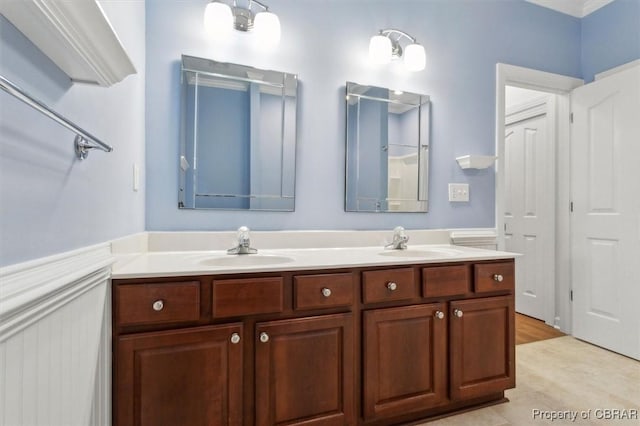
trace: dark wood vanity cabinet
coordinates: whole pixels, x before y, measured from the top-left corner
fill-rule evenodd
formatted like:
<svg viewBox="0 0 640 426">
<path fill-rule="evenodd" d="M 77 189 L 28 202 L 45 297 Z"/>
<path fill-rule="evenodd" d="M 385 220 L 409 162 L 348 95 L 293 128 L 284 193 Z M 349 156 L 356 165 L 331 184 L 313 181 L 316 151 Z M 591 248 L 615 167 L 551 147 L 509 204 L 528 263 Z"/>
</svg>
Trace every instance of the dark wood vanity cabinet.
<svg viewBox="0 0 640 426">
<path fill-rule="evenodd" d="M 460 409 L 504 400 L 504 390 L 515 386 L 514 305 L 513 260 L 358 268 L 329 271 L 306 271 L 179 278 L 113 280 L 114 422 L 118 426 L 170 424 L 209 425 L 393 425 L 454 412 Z"/>
<path fill-rule="evenodd" d="M 142 333 L 119 337 L 117 343 L 114 396 L 114 423 L 120 425 L 154 426 L 161 425 L 242 425 L 242 386 L 243 378 L 242 323 L 220 326 L 209 326 L 190 329 Z"/>
<path fill-rule="evenodd" d="M 455 301 L 449 303 L 450 371 L 450 394 L 452 399 L 467 399 L 503 391 L 515 387 L 515 380 L 514 303 L 512 295 Z"/>
<path fill-rule="evenodd" d="M 262 322 L 256 325 L 258 340 L 255 351 L 255 424 L 260 426 L 275 425 L 342 425 L 355 424 L 353 327 L 352 314 L 342 314 L 317 316 L 308 318 Z"/>
<path fill-rule="evenodd" d="M 375 419 L 395 416 L 421 410 L 438 405 L 447 400 L 447 328 L 444 316 L 445 305 L 440 303 L 370 310 L 363 313 L 363 414 L 365 419 Z"/>
</svg>

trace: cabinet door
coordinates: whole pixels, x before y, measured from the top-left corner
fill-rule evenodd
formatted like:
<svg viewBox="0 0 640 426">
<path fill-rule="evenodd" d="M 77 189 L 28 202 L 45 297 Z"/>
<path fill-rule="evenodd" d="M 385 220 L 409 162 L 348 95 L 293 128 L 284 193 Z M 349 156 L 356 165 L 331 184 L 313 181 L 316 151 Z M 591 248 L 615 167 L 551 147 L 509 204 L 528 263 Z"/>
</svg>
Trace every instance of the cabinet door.
<svg viewBox="0 0 640 426">
<path fill-rule="evenodd" d="M 450 302 L 450 365 L 451 399 L 473 398 L 499 392 L 515 386 L 515 351 L 514 308 L 513 295 Z"/>
<path fill-rule="evenodd" d="M 367 420 L 397 415 L 430 408 L 438 405 L 446 400 L 446 380 L 447 346 L 445 304 L 430 304 L 406 307 L 373 310 L 364 312 L 364 323 L 363 372 L 364 376 L 363 403 L 364 416 Z"/>
<path fill-rule="evenodd" d="M 119 337 L 117 344 L 115 396 L 115 424 L 120 426 L 191 425 L 240 425 L 242 421 L 242 335 L 242 324 L 204 327 L 194 329 L 144 333 Z"/>
<path fill-rule="evenodd" d="M 297 319 L 258 323 L 256 327 L 257 339 L 255 353 L 256 425 L 344 425 L 355 424 L 354 391 L 354 346 L 352 318 L 351 314 L 338 314 Z"/>
</svg>

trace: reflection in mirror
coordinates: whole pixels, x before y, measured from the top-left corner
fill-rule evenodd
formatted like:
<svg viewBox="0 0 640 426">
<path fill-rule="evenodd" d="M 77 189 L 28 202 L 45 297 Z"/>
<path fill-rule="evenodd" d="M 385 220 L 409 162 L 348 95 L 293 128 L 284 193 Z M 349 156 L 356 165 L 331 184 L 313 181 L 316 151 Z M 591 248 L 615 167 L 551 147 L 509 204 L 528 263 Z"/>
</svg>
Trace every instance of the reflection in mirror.
<svg viewBox="0 0 640 426">
<path fill-rule="evenodd" d="M 429 133 L 429 96 L 348 82 L 346 88 L 347 129 L 346 134 L 346 187 L 345 210 L 364 212 L 427 212 Z"/>
<path fill-rule="evenodd" d="M 297 75 L 266 70 L 182 55 L 181 136 L 179 193 L 179 207 L 193 209 L 230 209 L 294 211 Z"/>
</svg>

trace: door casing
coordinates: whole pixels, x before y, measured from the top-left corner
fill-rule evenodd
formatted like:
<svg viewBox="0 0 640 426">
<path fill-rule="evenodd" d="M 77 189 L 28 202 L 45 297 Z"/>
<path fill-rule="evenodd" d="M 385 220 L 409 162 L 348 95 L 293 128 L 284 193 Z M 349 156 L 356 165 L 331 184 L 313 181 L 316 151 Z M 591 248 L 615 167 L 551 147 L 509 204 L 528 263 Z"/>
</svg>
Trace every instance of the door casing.
<svg viewBox="0 0 640 426">
<path fill-rule="evenodd" d="M 505 149 L 505 89 L 507 85 L 557 94 L 556 159 L 556 210 L 555 214 L 556 224 L 556 265 L 555 272 L 556 284 L 554 325 L 567 333 L 571 333 L 571 315 L 570 292 L 571 275 L 570 260 L 570 140 L 570 91 L 583 85 L 584 80 L 507 64 L 497 63 L 496 68 L 496 149 L 496 169 L 495 192 L 496 196 L 495 219 L 499 250 L 504 250 L 504 222 L 503 218 L 505 175 L 500 159 L 504 159 Z"/>
</svg>

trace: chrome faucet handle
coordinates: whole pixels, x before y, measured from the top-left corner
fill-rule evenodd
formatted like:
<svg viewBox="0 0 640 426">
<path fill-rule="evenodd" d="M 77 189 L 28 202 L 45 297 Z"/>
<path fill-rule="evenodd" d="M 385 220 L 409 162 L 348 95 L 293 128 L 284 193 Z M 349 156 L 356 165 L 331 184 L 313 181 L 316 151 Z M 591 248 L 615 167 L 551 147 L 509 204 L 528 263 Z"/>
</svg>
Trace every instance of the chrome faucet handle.
<svg viewBox="0 0 640 426">
<path fill-rule="evenodd" d="M 250 247 L 250 230 L 247 226 L 242 226 L 238 228 L 236 236 L 237 240 L 237 246 L 227 250 L 227 254 L 253 254 L 257 253 L 257 249 Z"/>
<path fill-rule="evenodd" d="M 385 246 L 385 248 L 390 247 L 393 249 L 402 250 L 406 249 L 409 238 L 405 233 L 405 229 L 401 226 L 394 227 L 393 241 Z"/>
</svg>

